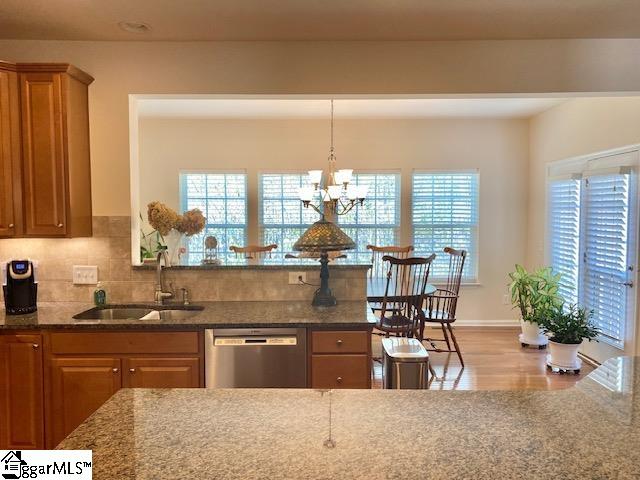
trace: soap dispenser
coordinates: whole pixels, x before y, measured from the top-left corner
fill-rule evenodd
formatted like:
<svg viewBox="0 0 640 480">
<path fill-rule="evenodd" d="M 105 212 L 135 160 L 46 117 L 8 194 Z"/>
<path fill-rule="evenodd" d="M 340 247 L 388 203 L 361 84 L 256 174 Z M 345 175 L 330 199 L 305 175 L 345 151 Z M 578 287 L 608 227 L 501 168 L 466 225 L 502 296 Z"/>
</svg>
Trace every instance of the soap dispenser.
<svg viewBox="0 0 640 480">
<path fill-rule="evenodd" d="M 106 291 L 101 287 L 101 283 L 99 282 L 98 281 L 96 290 L 94 292 L 94 302 L 96 306 L 102 306 L 106 304 Z"/>
</svg>

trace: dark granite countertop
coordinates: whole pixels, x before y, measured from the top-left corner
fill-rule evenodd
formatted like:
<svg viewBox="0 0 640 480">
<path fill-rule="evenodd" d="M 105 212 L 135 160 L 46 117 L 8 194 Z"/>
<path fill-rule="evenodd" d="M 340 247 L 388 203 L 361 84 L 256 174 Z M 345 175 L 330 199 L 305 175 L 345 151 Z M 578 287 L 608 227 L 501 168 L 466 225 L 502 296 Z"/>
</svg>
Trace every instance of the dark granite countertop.
<svg viewBox="0 0 640 480">
<path fill-rule="evenodd" d="M 497 391 L 469 392 L 366 390 L 213 390 L 209 389 L 121 390 L 59 445 L 60 449 L 93 449 L 93 479 L 338 479 L 639 479 L 640 475 L 640 358 L 611 359 L 572 388 L 560 391 Z M 322 446 L 330 435 L 336 448 Z"/>
<path fill-rule="evenodd" d="M 304 327 L 308 326 L 334 328 L 360 328 L 375 324 L 375 320 L 366 301 L 342 301 L 336 307 L 324 308 L 310 306 L 310 301 L 261 301 L 239 302 L 193 302 L 201 306 L 205 309 L 188 318 L 167 320 L 139 320 L 135 319 L 101 320 L 75 320 L 73 316 L 94 306 L 90 304 L 70 302 L 46 302 L 38 305 L 38 312 L 33 314 L 12 316 L 6 315 L 4 310 L 0 310 L 0 332 L 4 329 L 62 329 L 66 328 L 107 329 L 189 329 L 239 327 Z M 149 308 L 155 307 L 150 304 Z"/>
<path fill-rule="evenodd" d="M 303 263 L 269 264 L 270 263 L 246 264 L 197 265 L 180 265 L 168 267 L 163 267 L 164 270 L 225 270 L 235 270 L 239 269 L 246 270 L 281 270 L 296 271 L 319 270 L 319 263 L 317 262 Z M 373 266 L 369 263 L 345 263 L 338 261 L 330 263 L 330 269 L 368 270 Z M 151 263 L 149 264 L 135 265 L 131 268 L 135 270 L 153 270 L 157 269 L 157 264 Z"/>
</svg>

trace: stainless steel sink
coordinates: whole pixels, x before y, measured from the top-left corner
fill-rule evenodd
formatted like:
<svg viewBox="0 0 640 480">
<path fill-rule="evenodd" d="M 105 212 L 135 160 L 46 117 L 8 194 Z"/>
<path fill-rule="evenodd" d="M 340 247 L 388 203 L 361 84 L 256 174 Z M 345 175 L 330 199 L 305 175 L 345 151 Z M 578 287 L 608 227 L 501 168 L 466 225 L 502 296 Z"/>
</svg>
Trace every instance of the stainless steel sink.
<svg viewBox="0 0 640 480">
<path fill-rule="evenodd" d="M 135 305 L 107 305 L 103 307 L 95 307 L 77 314 L 73 318 L 77 320 L 91 320 L 95 321 L 108 320 L 176 320 L 185 319 L 195 315 L 202 311 L 205 307 L 192 305 L 186 306 L 171 305 L 157 306 Z"/>
</svg>

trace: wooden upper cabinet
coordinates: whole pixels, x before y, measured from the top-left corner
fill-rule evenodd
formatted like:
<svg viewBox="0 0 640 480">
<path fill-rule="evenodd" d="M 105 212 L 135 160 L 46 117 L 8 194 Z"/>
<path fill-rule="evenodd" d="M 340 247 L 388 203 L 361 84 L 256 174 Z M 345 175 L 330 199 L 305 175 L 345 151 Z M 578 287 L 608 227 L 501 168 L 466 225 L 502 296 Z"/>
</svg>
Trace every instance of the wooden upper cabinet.
<svg viewBox="0 0 640 480">
<path fill-rule="evenodd" d="M 17 75 L 18 101 L 12 102 L 10 94 L 1 104 L 0 133 L 3 146 L 0 165 L 4 173 L 0 180 L 3 186 L 10 177 L 15 187 L 19 187 L 17 192 L 3 189 L 0 208 L 0 236 L 60 237 L 91 236 L 92 232 L 91 188 L 88 104 L 88 85 L 94 80 L 89 75 L 68 64 L 17 64 L 13 66 L 15 72 L 11 72 L 7 64 L 0 64 L 0 71 L 4 65 L 8 79 L 10 74 Z M 18 148 L 3 148 L 9 142 L 4 124 L 13 125 L 17 119 Z M 11 163 L 4 159 L 11 157 Z M 13 230 L 7 227 L 13 223 Z"/>
<path fill-rule="evenodd" d="M 18 78 L 14 65 L 0 62 L 0 236 L 14 236 L 18 232 L 22 231 L 20 210 L 21 200 L 21 189 L 20 123 Z"/>
<path fill-rule="evenodd" d="M 67 205 L 66 198 L 67 187 L 66 183 L 65 160 L 66 154 L 64 146 L 62 78 L 60 74 L 44 73 L 24 73 L 20 75 L 21 87 L 23 155 L 24 177 L 24 207 L 25 231 L 26 235 L 45 236 L 66 235 L 68 227 L 66 216 Z"/>
</svg>

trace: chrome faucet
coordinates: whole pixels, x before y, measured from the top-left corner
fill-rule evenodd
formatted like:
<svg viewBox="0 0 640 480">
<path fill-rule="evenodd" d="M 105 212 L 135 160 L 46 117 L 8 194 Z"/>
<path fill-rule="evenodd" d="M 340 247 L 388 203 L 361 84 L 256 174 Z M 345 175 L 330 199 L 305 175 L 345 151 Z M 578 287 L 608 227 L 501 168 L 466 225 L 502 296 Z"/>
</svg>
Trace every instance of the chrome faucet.
<svg viewBox="0 0 640 480">
<path fill-rule="evenodd" d="M 157 305 L 162 305 L 164 300 L 171 298 L 174 296 L 173 292 L 164 291 L 163 282 L 162 258 L 167 258 L 164 249 L 158 253 L 157 258 L 157 274 L 154 299 Z"/>
</svg>

